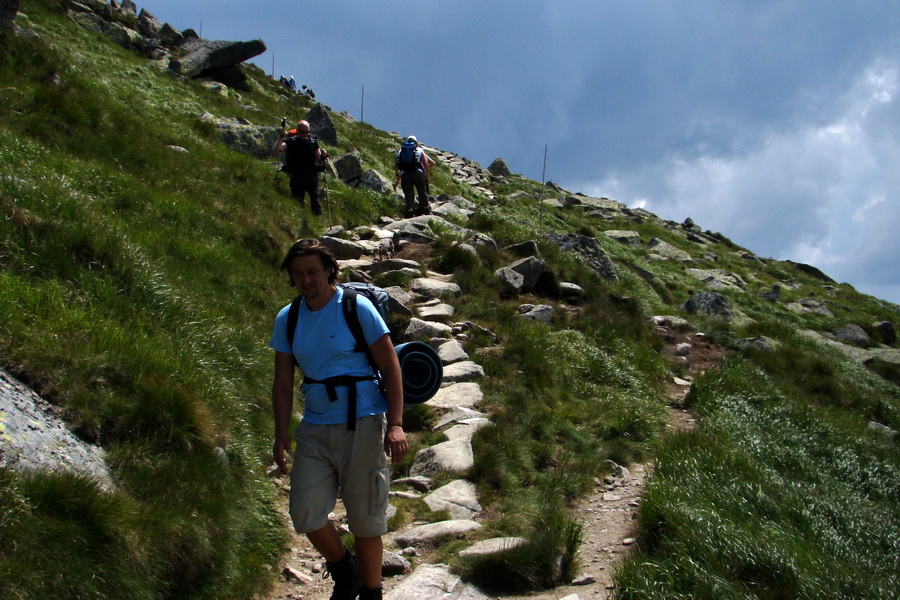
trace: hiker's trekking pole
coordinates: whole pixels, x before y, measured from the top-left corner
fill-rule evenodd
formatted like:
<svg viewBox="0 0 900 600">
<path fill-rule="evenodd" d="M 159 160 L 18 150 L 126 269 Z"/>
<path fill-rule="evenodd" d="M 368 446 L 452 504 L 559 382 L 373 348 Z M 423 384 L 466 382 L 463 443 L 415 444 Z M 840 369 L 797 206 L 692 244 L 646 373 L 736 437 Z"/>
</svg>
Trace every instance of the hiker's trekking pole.
<svg viewBox="0 0 900 600">
<path fill-rule="evenodd" d="M 323 180 L 325 184 L 325 191 L 326 203 L 328 208 L 329 216 L 329 226 L 333 225 L 329 190 L 327 176 L 328 160 L 327 156 L 323 162 L 326 169 L 327 170 L 323 170 Z"/>
<path fill-rule="evenodd" d="M 284 166 L 279 159 L 279 162 L 276 168 L 276 172 L 274 177 L 274 181 L 278 182 L 278 177 Z M 285 132 L 286 122 L 286 117 L 282 117 L 281 130 L 282 131 L 281 136 L 283 136 Z"/>
</svg>

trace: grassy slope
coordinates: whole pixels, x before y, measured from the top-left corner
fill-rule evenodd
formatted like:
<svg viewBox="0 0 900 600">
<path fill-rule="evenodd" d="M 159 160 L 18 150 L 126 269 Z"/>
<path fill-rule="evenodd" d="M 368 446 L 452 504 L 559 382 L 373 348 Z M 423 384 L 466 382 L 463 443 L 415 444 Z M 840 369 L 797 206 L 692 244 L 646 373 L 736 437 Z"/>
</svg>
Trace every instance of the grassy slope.
<svg viewBox="0 0 900 600">
<path fill-rule="evenodd" d="M 302 115 L 305 109 L 278 101 L 278 87 L 251 68 L 252 90 L 238 98 L 218 96 L 194 82 L 183 84 L 145 65 L 143 60 L 70 23 L 51 0 L 22 3 L 43 41 L 15 40 L 0 60 L 0 349 L 0 362 L 59 404 L 79 434 L 106 447 L 121 491 L 105 495 L 90 482 L 63 475 L 20 476 L 0 471 L 0 595 L 7 597 L 245 598 L 266 581 L 283 543 L 262 467 L 269 462 L 268 339 L 272 316 L 290 295 L 276 271 L 281 251 L 295 236 L 319 234 L 325 223 L 299 214 L 267 163 L 228 151 L 196 117 L 205 111 L 266 124 Z M 482 204 L 471 225 L 505 245 L 533 238 L 535 228 L 594 235 L 619 266 L 620 282 L 605 284 L 577 261 L 542 243 L 542 251 L 558 280 L 577 281 L 590 298 L 577 314 L 559 310 L 552 324 L 523 323 L 491 284 L 492 273 L 509 258 L 485 254 L 480 263 L 454 248 L 449 234 L 436 244 L 435 261 L 467 289 L 456 314 L 499 333 L 504 344 L 484 354 L 486 402 L 497 426 L 480 431 L 474 442 L 478 461 L 471 475 L 493 517 L 483 533 L 527 535 L 533 543 L 512 559 L 462 566 L 475 579 L 522 569 L 525 586 L 545 585 L 555 555 L 565 552 L 565 571 L 574 571 L 578 532 L 565 503 L 589 489 L 608 457 L 623 463 L 658 452 L 659 468 L 641 513 L 641 554 L 619 574 L 623 597 L 890 597 L 899 569 L 897 442 L 864 428 L 869 419 L 900 429 L 898 389 L 843 358 L 823 351 L 795 334 L 796 329 L 828 330 L 852 320 L 868 329 L 875 320 L 897 319 L 897 312 L 842 285 L 830 290 L 785 262 L 747 262 L 727 240 L 711 248 L 720 260 L 706 265 L 738 273 L 750 284 L 748 293 L 728 294 L 756 323 L 738 332 L 716 323 L 702 323 L 723 344 L 738 336 L 766 334 L 783 342 L 776 354 L 741 353 L 696 385 L 690 400 L 703 417 L 698 433 L 657 442 L 665 415 L 659 394 L 666 371 L 645 321 L 650 314 L 670 313 L 700 285 L 678 264 L 652 262 L 645 250 L 628 248 L 597 234 L 605 229 L 637 229 L 645 242 L 656 236 L 700 256 L 702 250 L 656 220 L 607 222 L 572 211 L 540 210 L 534 183 L 512 178 L 493 205 Z M 335 117 L 341 144 L 331 155 L 357 149 L 367 167 L 388 173 L 392 135 Z M 353 227 L 398 209 L 384 198 L 331 183 L 336 221 Z M 799 315 L 756 297 L 786 278 L 799 283 L 794 298 L 814 294 L 833 303 L 835 318 Z M 435 175 L 435 189 L 472 196 L 441 168 Z M 424 514 L 421 505 L 403 505 L 394 525 Z M 471 353 L 490 342 L 477 334 L 467 346 Z M 635 274 L 634 266 L 657 274 L 650 284 Z M 58 70 L 63 86 L 49 86 L 47 74 Z M 435 441 L 423 424 L 416 444 Z M 506 202 L 505 195 L 522 190 L 533 196 Z M 428 424 L 428 411 L 406 419 Z"/>
</svg>

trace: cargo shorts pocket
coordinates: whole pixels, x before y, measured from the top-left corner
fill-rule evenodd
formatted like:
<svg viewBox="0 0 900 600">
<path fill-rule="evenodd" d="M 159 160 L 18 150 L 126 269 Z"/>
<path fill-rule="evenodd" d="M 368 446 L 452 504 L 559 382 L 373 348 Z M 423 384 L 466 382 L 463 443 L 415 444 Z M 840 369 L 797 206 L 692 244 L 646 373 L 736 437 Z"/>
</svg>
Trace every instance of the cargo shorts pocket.
<svg viewBox="0 0 900 600">
<path fill-rule="evenodd" d="M 370 472 L 369 479 L 370 489 L 369 498 L 370 502 L 369 511 L 369 516 L 383 515 L 387 509 L 388 491 L 388 473 L 387 469 L 375 469 Z"/>
</svg>

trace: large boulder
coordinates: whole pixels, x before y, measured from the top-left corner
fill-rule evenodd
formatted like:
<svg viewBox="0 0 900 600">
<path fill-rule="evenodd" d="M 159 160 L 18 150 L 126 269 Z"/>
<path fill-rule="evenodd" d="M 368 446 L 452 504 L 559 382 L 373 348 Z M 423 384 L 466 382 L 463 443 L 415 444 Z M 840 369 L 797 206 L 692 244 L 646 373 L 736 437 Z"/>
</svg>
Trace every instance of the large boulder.
<svg viewBox="0 0 900 600">
<path fill-rule="evenodd" d="M 357 154 L 350 153 L 341 156 L 334 160 L 333 164 L 339 178 L 352 187 L 356 187 L 361 180 L 363 175 L 362 160 Z"/>
<path fill-rule="evenodd" d="M 217 129 L 224 144 L 239 152 L 263 159 L 270 157 L 272 148 L 279 129 L 275 126 L 256 126 L 243 119 L 237 118 L 219 118 L 207 112 L 199 117 L 200 121 L 212 124 Z"/>
<path fill-rule="evenodd" d="M 608 280 L 613 281 L 618 279 L 614 265 L 600 245 L 598 239 L 574 233 L 570 234 L 549 234 L 544 237 L 558 245 L 562 250 L 576 253 L 589 267 L 602 277 Z"/>
<path fill-rule="evenodd" d="M 680 308 L 691 314 L 697 314 L 722 319 L 736 325 L 743 325 L 752 321 L 739 310 L 733 307 L 729 299 L 724 295 L 714 292 L 703 292 L 692 296 L 682 304 Z"/>
<path fill-rule="evenodd" d="M 248 42 L 232 41 L 212 41 L 201 39 L 195 39 L 185 43 L 186 53 L 177 62 L 178 68 L 174 70 L 187 77 L 195 77 L 203 74 L 207 70 L 233 66 L 259 55 L 266 51 L 266 44 L 260 39 L 253 40 Z"/>
<path fill-rule="evenodd" d="M 545 262 L 535 256 L 531 256 L 520 260 L 508 265 L 510 269 L 522 275 L 523 279 L 523 289 L 528 290 L 533 289 L 536 285 L 541 275 L 544 271 L 545 266 Z"/>
<path fill-rule="evenodd" d="M 501 157 L 497 157 L 491 164 L 488 168 L 488 171 L 493 175 L 500 177 L 507 177 L 511 175 L 511 171 L 505 162 Z"/>
<path fill-rule="evenodd" d="M 305 120 L 309 122 L 311 135 L 317 137 L 320 142 L 332 146 L 337 146 L 338 142 L 337 131 L 333 122 L 325 107 L 321 103 L 317 103 L 305 116 Z"/>
</svg>

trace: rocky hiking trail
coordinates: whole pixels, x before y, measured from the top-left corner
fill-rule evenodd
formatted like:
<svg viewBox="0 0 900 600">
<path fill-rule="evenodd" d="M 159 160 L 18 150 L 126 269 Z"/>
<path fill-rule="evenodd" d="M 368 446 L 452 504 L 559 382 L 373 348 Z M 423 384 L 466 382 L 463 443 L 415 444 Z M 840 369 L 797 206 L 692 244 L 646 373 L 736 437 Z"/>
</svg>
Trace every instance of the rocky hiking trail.
<svg viewBox="0 0 900 600">
<path fill-rule="evenodd" d="M 434 524 L 414 523 L 385 535 L 384 588 L 388 600 L 451 600 L 462 596 L 469 600 L 493 597 L 460 580 L 445 564 L 431 564 L 429 548 L 435 539 L 446 536 L 459 536 L 479 528 L 478 518 L 481 511 L 473 485 L 461 478 L 434 490 L 429 477 L 438 471 L 465 472 L 474 462 L 470 440 L 476 429 L 489 423 L 488 416 L 478 411 L 483 370 L 466 355 L 459 340 L 466 340 L 466 329 L 473 324 L 450 323 L 454 309 L 440 300 L 443 296 L 459 294 L 449 277 L 429 272 L 427 277 L 414 280 L 409 291 L 388 290 L 394 296 L 406 294 L 413 316 L 411 329 L 433 334 L 431 341 L 441 355 L 445 371 L 444 387 L 427 403 L 441 415 L 437 428 L 445 432 L 448 440 L 418 452 L 409 477 L 392 481 L 391 497 L 414 497 L 423 499 L 433 511 L 447 510 L 452 520 Z M 611 474 L 596 483 L 595 490 L 571 509 L 583 522 L 583 540 L 579 553 L 580 575 L 566 585 L 525 595 L 503 597 L 539 600 L 611 598 L 615 565 L 636 546 L 635 521 L 645 482 L 652 472 L 652 463 L 623 466 L 611 464 Z M 682 318 L 661 316 L 653 318 L 653 327 L 665 342 L 661 355 L 673 364 L 673 374 L 666 389 L 670 432 L 689 430 L 695 425 L 694 417 L 682 406 L 694 377 L 717 366 L 726 351 L 709 343 Z M 324 578 L 324 562 L 305 537 L 294 533 L 287 514 L 288 476 L 272 472 L 272 479 L 284 501 L 280 508 L 286 530 L 290 532 L 289 550 L 278 568 L 276 581 L 271 590 L 253 600 L 325 600 L 331 595 L 332 580 Z M 371 272 L 426 264 L 431 248 L 426 244 L 405 244 L 392 261 L 375 261 L 367 256 L 341 261 L 342 267 Z M 462 552 L 484 553 L 497 551 L 519 542 L 514 538 L 502 538 L 475 543 Z M 332 516 L 340 530 L 345 531 L 343 507 L 339 502 Z M 369 245 L 378 244 L 378 234 Z"/>
</svg>

